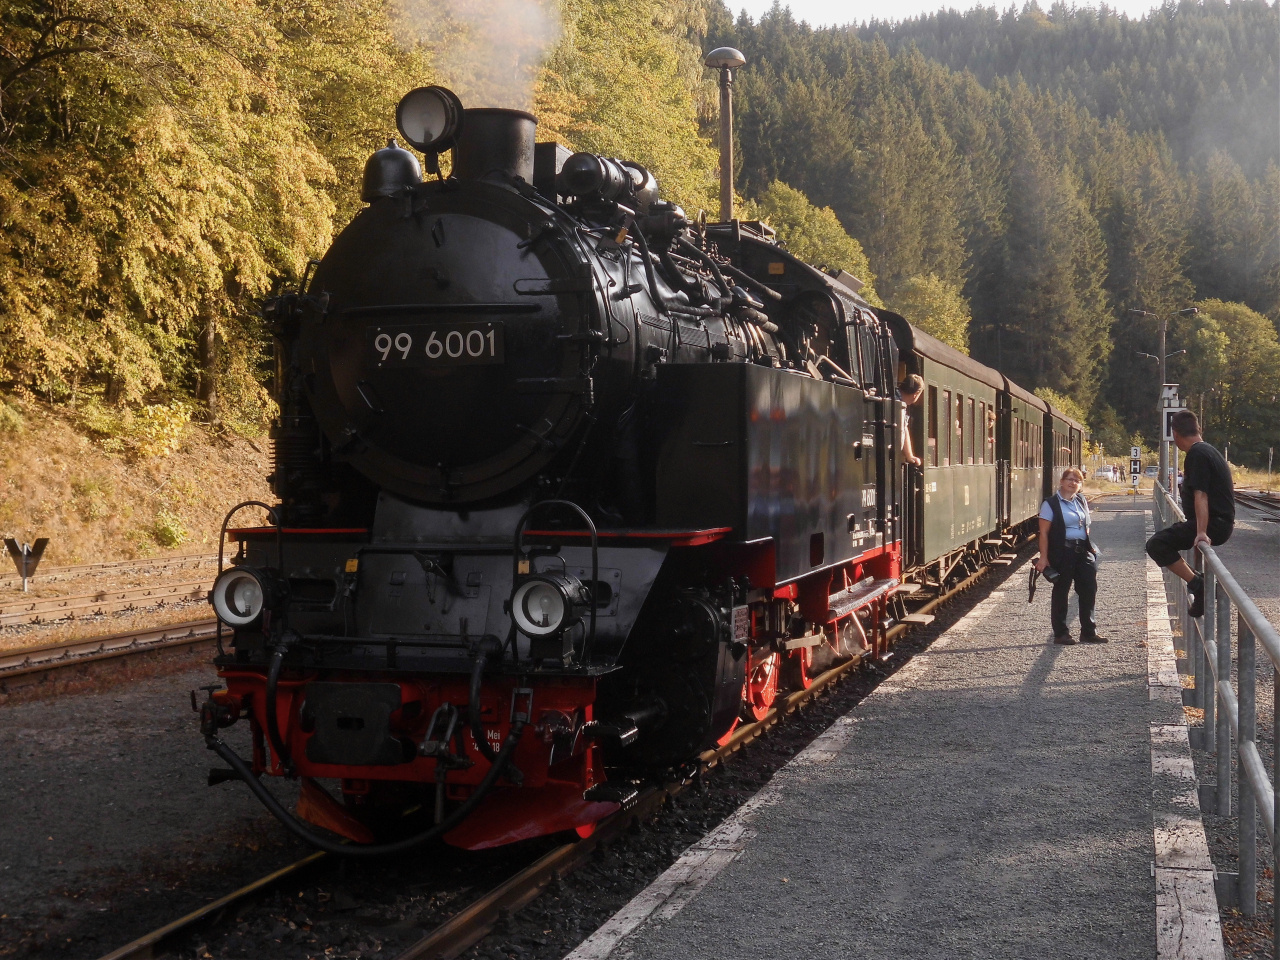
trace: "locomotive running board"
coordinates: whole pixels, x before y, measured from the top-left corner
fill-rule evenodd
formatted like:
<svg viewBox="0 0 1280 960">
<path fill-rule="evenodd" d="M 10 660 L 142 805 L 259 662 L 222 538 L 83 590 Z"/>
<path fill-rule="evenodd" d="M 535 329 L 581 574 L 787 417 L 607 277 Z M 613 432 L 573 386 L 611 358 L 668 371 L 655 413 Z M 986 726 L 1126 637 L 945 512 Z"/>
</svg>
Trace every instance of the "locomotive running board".
<svg viewBox="0 0 1280 960">
<path fill-rule="evenodd" d="M 846 589 L 829 596 L 828 622 L 837 620 L 851 613 L 855 610 L 891 592 L 899 585 L 899 580 L 892 578 L 880 580 L 868 578 Z"/>
</svg>

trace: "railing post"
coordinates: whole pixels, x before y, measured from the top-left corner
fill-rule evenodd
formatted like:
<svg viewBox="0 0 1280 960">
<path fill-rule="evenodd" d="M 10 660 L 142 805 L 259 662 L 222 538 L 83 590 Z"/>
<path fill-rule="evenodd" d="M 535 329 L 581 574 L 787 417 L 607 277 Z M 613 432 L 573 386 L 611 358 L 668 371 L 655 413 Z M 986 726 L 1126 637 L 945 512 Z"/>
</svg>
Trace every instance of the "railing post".
<svg viewBox="0 0 1280 960">
<path fill-rule="evenodd" d="M 1256 891 L 1257 801 L 1242 765 L 1238 765 L 1239 801 L 1238 907 L 1244 915 L 1256 914 Z M 1241 756 L 1244 745 L 1256 739 L 1256 699 L 1255 640 L 1251 629 L 1241 615 L 1238 619 L 1238 664 L 1239 742 L 1237 748 L 1237 757 Z"/>
<path fill-rule="evenodd" d="M 1215 664 L 1209 663 L 1208 644 L 1216 640 L 1216 595 L 1217 587 L 1216 576 L 1206 563 L 1204 567 L 1205 610 L 1201 624 L 1202 648 L 1207 687 L 1202 704 L 1204 712 L 1204 750 L 1212 754 L 1216 749 L 1216 730 L 1215 721 L 1217 694 L 1214 670 Z"/>
<path fill-rule="evenodd" d="M 1231 812 L 1231 764 L 1232 736 L 1228 710 L 1218 711 L 1218 722 L 1217 735 L 1218 745 L 1216 769 L 1217 782 L 1216 795 L 1218 816 L 1229 816 Z M 1230 685 L 1232 652 L 1231 625 L 1231 605 L 1229 597 L 1220 583 L 1215 583 L 1217 620 L 1216 633 L 1218 648 L 1218 682 Z"/>
<path fill-rule="evenodd" d="M 1187 638 L 1188 654 L 1192 661 L 1193 673 L 1195 686 L 1192 701 L 1193 706 L 1203 709 L 1205 700 L 1204 692 L 1205 676 L 1208 671 L 1205 664 L 1205 653 L 1198 624 L 1188 613 L 1183 623 Z M 1192 548 L 1193 569 L 1197 572 L 1203 574 L 1204 562 L 1199 550 Z"/>
</svg>

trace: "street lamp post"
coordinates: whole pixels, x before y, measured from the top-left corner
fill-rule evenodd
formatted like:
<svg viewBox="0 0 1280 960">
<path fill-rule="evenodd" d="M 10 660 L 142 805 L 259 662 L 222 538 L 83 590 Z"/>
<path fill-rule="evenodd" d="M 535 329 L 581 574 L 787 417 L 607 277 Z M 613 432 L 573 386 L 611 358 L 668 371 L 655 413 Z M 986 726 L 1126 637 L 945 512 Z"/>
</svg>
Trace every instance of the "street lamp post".
<svg viewBox="0 0 1280 960">
<path fill-rule="evenodd" d="M 706 66 L 720 71 L 719 85 L 720 99 L 720 221 L 728 224 L 733 218 L 733 143 L 732 96 L 733 70 L 745 64 L 745 56 L 735 48 L 721 47 L 710 52 L 703 61 Z"/>
<path fill-rule="evenodd" d="M 1198 314 L 1198 310 L 1195 306 L 1172 312 L 1160 314 L 1132 308 L 1128 312 L 1141 316 L 1159 319 L 1159 348 L 1158 355 L 1144 354 L 1139 355 L 1158 360 L 1161 392 L 1167 380 L 1167 360 L 1172 356 L 1187 353 L 1184 349 L 1171 354 L 1166 354 L 1166 340 L 1168 319 L 1173 316 Z M 1158 399 L 1158 424 L 1160 477 L 1168 484 L 1169 468 L 1169 453 L 1168 444 L 1164 436 L 1164 414 L 1160 399 Z M 1170 484 L 1171 493 L 1173 488 Z"/>
</svg>

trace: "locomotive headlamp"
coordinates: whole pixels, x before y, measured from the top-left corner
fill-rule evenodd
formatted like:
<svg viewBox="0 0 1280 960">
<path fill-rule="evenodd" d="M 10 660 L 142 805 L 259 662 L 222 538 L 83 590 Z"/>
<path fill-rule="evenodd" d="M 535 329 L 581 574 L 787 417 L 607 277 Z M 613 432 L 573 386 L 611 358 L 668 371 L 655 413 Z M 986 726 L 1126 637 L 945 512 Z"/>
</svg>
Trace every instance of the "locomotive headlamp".
<svg viewBox="0 0 1280 960">
<path fill-rule="evenodd" d="M 438 154 L 452 147 L 457 139 L 462 127 L 463 109 L 461 101 L 452 91 L 440 86 L 427 86 L 412 90 L 401 99 L 396 110 L 397 127 L 408 142 L 422 152 L 429 154 Z"/>
<path fill-rule="evenodd" d="M 561 632 L 579 619 L 579 611 L 589 603 L 586 589 L 577 578 L 566 574 L 542 573 L 525 580 L 516 588 L 511 601 L 512 616 L 518 629 L 531 638 L 549 637 Z"/>
<path fill-rule="evenodd" d="M 272 572 L 245 566 L 236 566 L 223 571 L 216 580 L 210 595 L 210 602 L 220 620 L 232 627 L 248 626 L 260 618 L 264 610 L 275 609 L 284 600 L 286 591 L 279 578 Z"/>
</svg>

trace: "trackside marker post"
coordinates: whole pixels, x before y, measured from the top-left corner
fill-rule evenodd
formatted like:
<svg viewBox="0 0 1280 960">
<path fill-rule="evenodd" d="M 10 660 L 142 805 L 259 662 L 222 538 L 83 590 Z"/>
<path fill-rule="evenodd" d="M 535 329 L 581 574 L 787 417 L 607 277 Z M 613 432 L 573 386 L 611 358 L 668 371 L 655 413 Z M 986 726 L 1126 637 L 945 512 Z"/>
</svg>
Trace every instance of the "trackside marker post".
<svg viewBox="0 0 1280 960">
<path fill-rule="evenodd" d="M 20 546 L 15 538 L 5 538 L 4 543 L 23 581 L 23 591 L 28 593 L 28 581 L 33 575 L 48 543 L 48 538 L 38 538 L 33 545 L 29 543 L 24 543 Z"/>
</svg>

